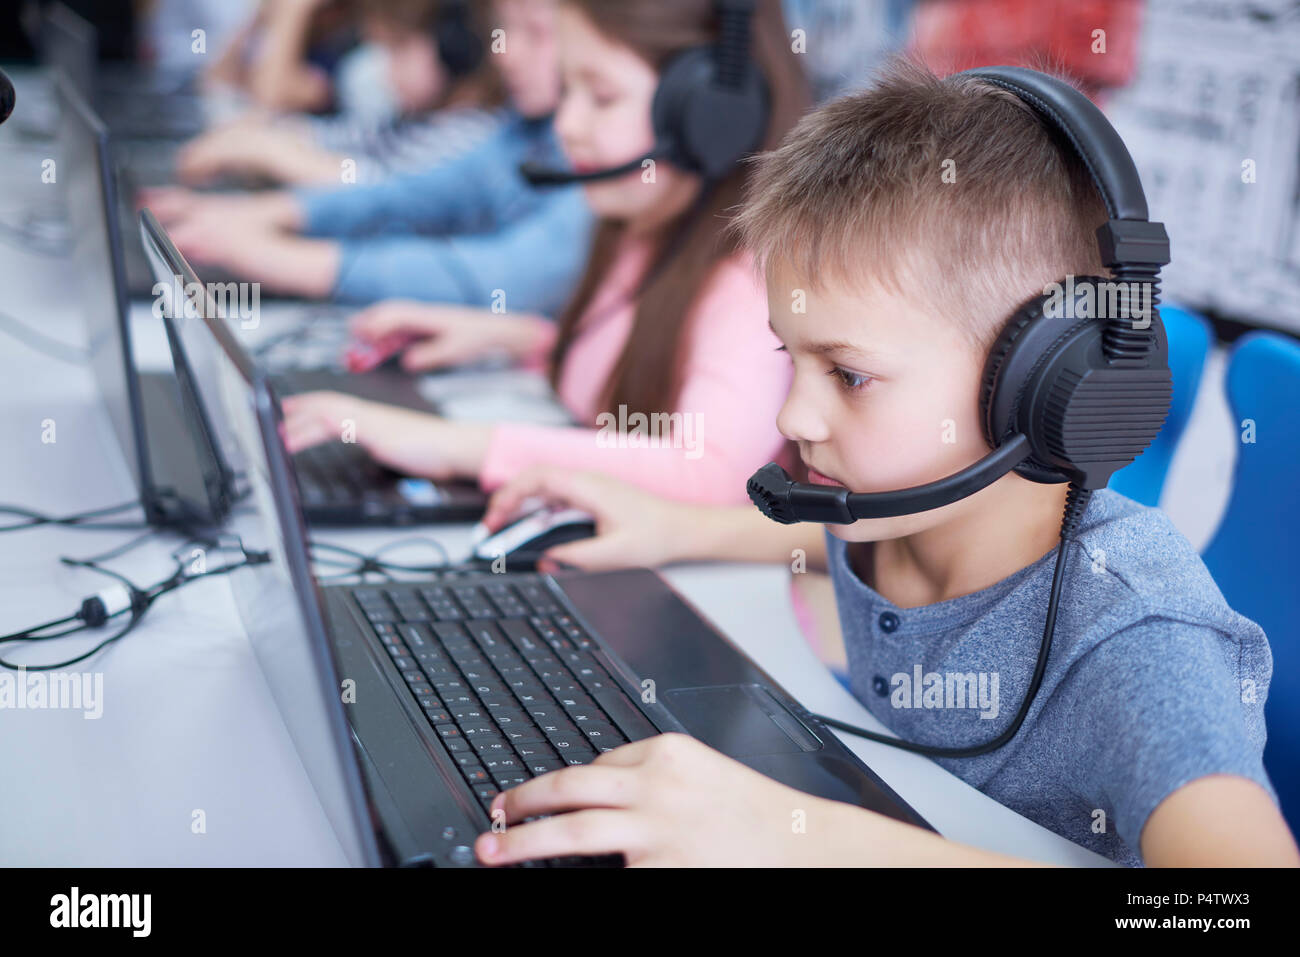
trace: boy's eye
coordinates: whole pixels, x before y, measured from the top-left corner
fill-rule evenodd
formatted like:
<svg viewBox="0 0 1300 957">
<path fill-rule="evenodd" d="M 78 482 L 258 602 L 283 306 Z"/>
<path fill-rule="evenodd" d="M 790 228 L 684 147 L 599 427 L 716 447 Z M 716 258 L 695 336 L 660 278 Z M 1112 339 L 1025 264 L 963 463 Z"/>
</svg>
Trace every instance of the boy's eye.
<svg viewBox="0 0 1300 957">
<path fill-rule="evenodd" d="M 872 381 L 871 377 L 834 366 L 827 374 L 837 377 L 844 388 L 849 391 L 856 391 L 862 388 Z"/>
</svg>

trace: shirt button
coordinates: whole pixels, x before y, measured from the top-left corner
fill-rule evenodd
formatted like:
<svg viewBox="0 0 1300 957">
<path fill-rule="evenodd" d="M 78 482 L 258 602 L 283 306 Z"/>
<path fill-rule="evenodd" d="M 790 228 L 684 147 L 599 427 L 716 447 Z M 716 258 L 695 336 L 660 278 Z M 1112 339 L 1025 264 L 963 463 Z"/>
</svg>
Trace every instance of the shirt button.
<svg viewBox="0 0 1300 957">
<path fill-rule="evenodd" d="M 872 686 L 877 695 L 883 697 L 887 695 L 889 691 L 889 684 L 883 676 L 878 675 L 873 678 Z"/>
<path fill-rule="evenodd" d="M 897 629 L 900 623 L 898 616 L 891 612 L 886 611 L 879 616 L 878 623 L 881 630 L 887 633 L 892 633 Z"/>
</svg>

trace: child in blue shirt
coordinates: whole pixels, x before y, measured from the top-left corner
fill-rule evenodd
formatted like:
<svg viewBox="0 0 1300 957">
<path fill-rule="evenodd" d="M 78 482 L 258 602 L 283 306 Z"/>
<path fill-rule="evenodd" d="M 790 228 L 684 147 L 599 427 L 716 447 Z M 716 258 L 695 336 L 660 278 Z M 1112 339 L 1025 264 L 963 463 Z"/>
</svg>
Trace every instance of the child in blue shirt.
<svg viewBox="0 0 1300 957">
<path fill-rule="evenodd" d="M 550 167 L 564 164 L 549 118 L 559 99 L 559 75 L 553 32 L 554 0 L 495 0 L 493 25 L 504 31 L 504 47 L 492 56 L 514 108 L 498 130 L 471 149 L 428 170 L 403 174 L 370 185 L 356 183 L 242 195 L 205 195 L 174 188 L 147 191 L 142 199 L 167 227 L 174 242 L 200 271 L 206 265 L 260 284 L 270 293 L 364 304 L 391 298 L 556 315 L 567 301 L 587 259 L 593 217 L 579 187 L 535 189 L 518 173 L 521 163 L 531 160 Z"/>
<path fill-rule="evenodd" d="M 842 98 L 806 117 L 777 151 L 762 158 L 739 227 L 765 269 L 771 325 L 793 363 L 794 379 L 777 421 L 816 483 L 872 492 L 917 487 L 959 472 L 989 453 L 979 420 L 980 383 L 990 346 L 1017 307 L 1065 275 L 1103 275 L 1095 231 L 1108 215 L 1081 161 L 1017 98 L 971 76 L 939 80 L 919 67 L 898 65 L 871 89 Z M 1103 488 L 1093 493 L 1064 551 L 1064 585 L 1047 669 L 1022 725 L 1006 745 L 974 757 L 936 759 L 964 780 L 1040 824 L 1123 865 L 1196 866 L 1300 864 L 1261 758 L 1271 657 L 1262 629 L 1229 608 L 1196 553 L 1163 514 Z M 1065 484 L 1039 484 L 1012 472 L 963 499 L 928 511 L 838 525 L 775 525 L 753 509 L 711 509 L 663 502 L 600 476 L 551 469 L 523 475 L 498 492 L 484 523 L 497 528 L 525 498 L 539 495 L 593 512 L 597 537 L 551 549 L 549 560 L 589 568 L 703 559 L 789 561 L 831 571 L 854 695 L 897 737 L 945 749 L 983 745 L 1006 730 L 1024 701 L 1040 648 L 1067 493 Z M 965 846 L 874 813 L 795 792 L 682 735 L 663 735 L 615 749 L 592 764 L 544 775 L 496 798 L 510 827 L 480 836 L 475 850 L 486 863 L 622 851 L 630 864 L 1015 864 L 1023 861 Z M 789 828 L 794 809 L 807 815 L 802 834 Z"/>
</svg>

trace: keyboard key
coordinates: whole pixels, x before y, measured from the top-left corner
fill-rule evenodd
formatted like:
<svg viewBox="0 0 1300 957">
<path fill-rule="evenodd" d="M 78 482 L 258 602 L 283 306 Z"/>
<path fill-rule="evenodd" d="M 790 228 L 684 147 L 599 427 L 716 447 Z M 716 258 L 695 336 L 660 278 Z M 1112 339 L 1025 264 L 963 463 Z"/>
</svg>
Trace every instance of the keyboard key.
<svg viewBox="0 0 1300 957">
<path fill-rule="evenodd" d="M 490 775 L 492 780 L 503 790 L 525 783 L 530 779 L 530 775 L 521 770 L 514 770 L 512 771 L 499 771 Z"/>
<path fill-rule="evenodd" d="M 525 761 L 525 766 L 528 771 L 535 776 L 539 776 L 552 771 L 561 769 L 567 765 L 567 762 L 555 757 L 549 757 Z"/>
<path fill-rule="evenodd" d="M 601 743 L 614 743 L 619 744 L 626 743 L 626 738 L 616 729 L 612 725 L 599 723 L 593 723 L 581 726 L 578 731 L 585 736 L 594 748 Z"/>
</svg>

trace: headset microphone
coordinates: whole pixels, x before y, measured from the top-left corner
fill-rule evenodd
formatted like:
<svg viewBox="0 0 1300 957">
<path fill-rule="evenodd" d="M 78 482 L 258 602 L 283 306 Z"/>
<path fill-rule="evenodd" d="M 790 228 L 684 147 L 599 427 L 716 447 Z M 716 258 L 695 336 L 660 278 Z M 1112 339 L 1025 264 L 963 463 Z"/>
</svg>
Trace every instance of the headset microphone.
<svg viewBox="0 0 1300 957">
<path fill-rule="evenodd" d="M 526 162 L 520 165 L 520 173 L 532 186 L 559 186 L 598 181 L 615 178 L 641 169 L 646 161 L 660 158 L 668 154 L 671 148 L 668 144 L 657 143 L 651 151 L 629 162 L 616 166 L 580 173 L 531 162 Z"/>
<path fill-rule="evenodd" d="M 774 462 L 757 470 L 747 483 L 748 496 L 766 517 L 783 524 L 803 522 L 846 524 L 863 519 L 890 517 L 926 511 L 949 504 L 979 491 L 1007 473 L 1027 458 L 1031 451 L 1028 439 L 1021 434 L 964 470 L 934 482 L 905 489 L 878 493 L 854 493 L 843 487 L 794 482 L 787 472 Z"/>
</svg>

